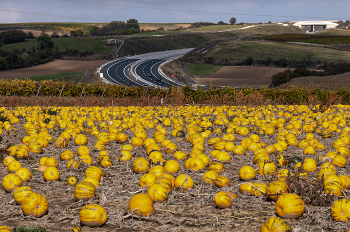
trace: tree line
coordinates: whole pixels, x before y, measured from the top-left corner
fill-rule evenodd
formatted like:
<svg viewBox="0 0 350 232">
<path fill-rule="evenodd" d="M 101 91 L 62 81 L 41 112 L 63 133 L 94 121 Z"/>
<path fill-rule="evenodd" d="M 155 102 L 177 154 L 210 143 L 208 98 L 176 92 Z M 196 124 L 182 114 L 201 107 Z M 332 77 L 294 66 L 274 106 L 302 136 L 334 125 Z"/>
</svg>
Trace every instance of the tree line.
<svg viewBox="0 0 350 232">
<path fill-rule="evenodd" d="M 94 26 L 90 26 L 86 28 L 82 29 L 72 30 L 70 31 L 70 35 L 73 37 L 90 36 L 94 36 L 115 35 L 122 35 L 135 34 L 140 32 L 140 27 L 137 19 L 130 19 L 126 21 L 128 22 L 120 21 L 113 21 L 102 27 Z"/>
</svg>

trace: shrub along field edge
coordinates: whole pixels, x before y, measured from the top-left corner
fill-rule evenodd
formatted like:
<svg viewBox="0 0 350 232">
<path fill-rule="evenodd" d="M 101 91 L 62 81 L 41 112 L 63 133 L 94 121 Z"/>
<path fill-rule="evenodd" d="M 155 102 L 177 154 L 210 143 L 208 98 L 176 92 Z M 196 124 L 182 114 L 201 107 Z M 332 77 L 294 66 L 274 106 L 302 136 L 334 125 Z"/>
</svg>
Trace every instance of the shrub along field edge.
<svg viewBox="0 0 350 232">
<path fill-rule="evenodd" d="M 100 83 L 86 84 L 80 83 L 76 84 L 69 82 L 46 80 L 39 81 L 27 80 L 6 80 L 0 79 L 0 95 L 4 95 L 0 99 L 0 106 L 42 105 L 78 105 L 82 106 L 101 105 L 99 106 L 109 105 L 114 101 L 116 105 L 152 105 L 171 104 L 175 105 L 196 104 L 219 105 L 253 105 L 276 104 L 302 104 L 315 105 L 350 104 L 350 89 L 340 89 L 336 91 L 327 91 L 319 89 L 299 89 L 295 88 L 285 89 L 276 89 L 270 88 L 256 89 L 250 88 L 238 89 L 230 87 L 222 88 L 214 88 L 210 87 L 207 89 L 202 88 L 194 89 L 188 86 L 176 88 L 172 86 L 169 90 L 160 88 L 132 87 Z"/>
</svg>

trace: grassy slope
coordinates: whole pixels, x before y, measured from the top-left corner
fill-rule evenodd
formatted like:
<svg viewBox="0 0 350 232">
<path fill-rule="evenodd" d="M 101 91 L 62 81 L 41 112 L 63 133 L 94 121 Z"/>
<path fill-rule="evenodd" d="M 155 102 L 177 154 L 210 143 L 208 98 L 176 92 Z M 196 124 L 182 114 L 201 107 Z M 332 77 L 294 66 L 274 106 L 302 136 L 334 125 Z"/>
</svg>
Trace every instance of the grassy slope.
<svg viewBox="0 0 350 232">
<path fill-rule="evenodd" d="M 335 35 L 350 36 L 350 30 L 340 29 L 330 29 L 322 31 L 315 33 L 318 35 Z"/>
<path fill-rule="evenodd" d="M 107 47 L 103 46 L 108 42 L 104 39 L 85 39 L 83 37 L 81 41 L 77 38 L 53 38 L 54 43 L 61 49 L 59 50 L 65 50 L 66 48 L 73 49 L 78 49 L 82 51 L 86 51 L 91 50 L 98 54 L 109 54 L 113 52 L 114 48 L 115 47 Z M 35 39 L 29 39 L 31 40 L 26 40 L 25 42 L 9 44 L 4 46 L 0 48 L 7 51 L 11 51 L 15 49 L 20 49 L 24 48 L 28 50 L 37 44 Z"/>
<path fill-rule="evenodd" d="M 204 31 L 218 31 L 223 30 L 234 29 L 246 27 L 246 25 L 211 25 L 209 26 L 203 26 L 198 28 L 188 29 L 191 31 L 197 31 L 195 32 Z"/>
<path fill-rule="evenodd" d="M 37 81 L 45 80 L 66 81 L 73 81 L 74 83 L 78 83 L 81 79 L 83 74 L 85 74 L 82 72 L 77 72 L 73 73 L 63 73 L 49 74 L 34 76 L 23 78 L 19 78 L 22 79 L 29 79 Z"/>
<path fill-rule="evenodd" d="M 337 61 L 340 59 L 350 62 L 350 52 L 345 51 L 341 51 L 328 48 L 298 45 L 273 42 L 245 41 L 232 41 L 223 43 L 216 47 L 215 51 L 211 51 L 206 54 L 206 56 L 213 56 L 214 58 L 231 59 L 242 60 L 252 56 L 256 60 L 264 60 L 269 57 L 274 60 L 280 59 L 284 58 L 290 60 L 302 60 L 307 57 L 311 56 L 314 61 Z"/>
<path fill-rule="evenodd" d="M 185 68 L 188 73 L 186 74 L 189 76 L 203 76 L 201 77 L 207 76 L 217 71 L 222 67 L 218 65 L 203 64 L 189 63 L 191 64 L 186 64 L 186 66 Z"/>
</svg>

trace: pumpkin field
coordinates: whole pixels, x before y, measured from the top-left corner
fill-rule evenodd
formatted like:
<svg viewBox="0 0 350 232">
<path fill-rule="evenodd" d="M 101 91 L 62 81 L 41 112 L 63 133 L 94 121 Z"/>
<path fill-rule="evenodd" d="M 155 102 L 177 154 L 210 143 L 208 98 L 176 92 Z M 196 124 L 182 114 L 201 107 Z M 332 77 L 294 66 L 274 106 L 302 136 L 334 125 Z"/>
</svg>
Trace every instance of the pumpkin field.
<svg viewBox="0 0 350 232">
<path fill-rule="evenodd" d="M 57 106 L 47 107 L 38 106 L 0 107 L 0 176 L 2 183 L 0 194 L 0 231 L 15 231 L 22 226 L 35 228 L 39 227 L 48 231 L 247 231 L 277 232 L 298 231 L 350 231 L 350 175 L 347 161 L 350 154 L 350 106 L 338 104 L 325 107 L 318 105 L 274 105 L 213 106 L 209 105 L 118 106 L 94 107 L 73 106 L 61 107 Z"/>
</svg>

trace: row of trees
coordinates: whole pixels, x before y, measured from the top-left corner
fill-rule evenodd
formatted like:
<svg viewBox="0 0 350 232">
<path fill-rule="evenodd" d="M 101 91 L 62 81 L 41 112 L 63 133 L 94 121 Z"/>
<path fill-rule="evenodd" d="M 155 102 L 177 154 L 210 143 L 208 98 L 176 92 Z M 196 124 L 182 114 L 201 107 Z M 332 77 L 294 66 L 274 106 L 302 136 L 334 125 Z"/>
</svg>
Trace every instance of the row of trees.
<svg viewBox="0 0 350 232">
<path fill-rule="evenodd" d="M 84 29 L 71 30 L 70 33 L 71 37 L 89 36 L 112 35 L 122 35 L 139 33 L 140 31 L 140 27 L 137 19 L 128 19 L 126 23 L 123 21 L 113 21 L 102 27 L 92 26 L 88 27 Z"/>
<path fill-rule="evenodd" d="M 10 31 L 6 31 L 0 32 L 0 47 L 4 44 L 8 44 L 18 42 L 22 42 L 28 39 L 34 38 L 33 34 L 30 32 L 26 33 L 20 30 L 8 30 Z"/>
<path fill-rule="evenodd" d="M 223 22 L 225 21 L 220 21 L 217 23 L 216 24 L 211 22 L 196 22 L 192 23 L 190 27 L 188 28 L 196 28 L 204 26 L 217 25 L 226 25 L 230 24 L 232 25 L 236 24 L 237 20 L 236 18 L 232 17 L 229 21 L 229 23 Z"/>
</svg>

